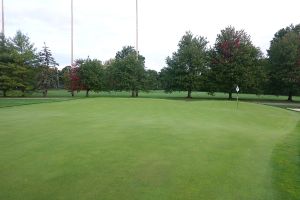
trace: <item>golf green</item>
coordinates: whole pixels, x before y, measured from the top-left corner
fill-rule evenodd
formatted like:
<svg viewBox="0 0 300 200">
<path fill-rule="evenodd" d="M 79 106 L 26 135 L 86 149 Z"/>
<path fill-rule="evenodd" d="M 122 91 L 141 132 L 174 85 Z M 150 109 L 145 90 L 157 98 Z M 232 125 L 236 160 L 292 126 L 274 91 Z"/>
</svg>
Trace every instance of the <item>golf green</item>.
<svg viewBox="0 0 300 200">
<path fill-rule="evenodd" d="M 257 104 L 240 103 L 238 110 L 235 102 L 221 101 L 196 101 L 149 99 L 112 98 L 94 98 L 69 101 L 0 108 L 0 199 L 7 200 L 89 199 L 112 200 L 208 200 L 219 199 L 237 200 L 300 199 L 300 137 L 299 114 L 291 111 Z"/>
</svg>

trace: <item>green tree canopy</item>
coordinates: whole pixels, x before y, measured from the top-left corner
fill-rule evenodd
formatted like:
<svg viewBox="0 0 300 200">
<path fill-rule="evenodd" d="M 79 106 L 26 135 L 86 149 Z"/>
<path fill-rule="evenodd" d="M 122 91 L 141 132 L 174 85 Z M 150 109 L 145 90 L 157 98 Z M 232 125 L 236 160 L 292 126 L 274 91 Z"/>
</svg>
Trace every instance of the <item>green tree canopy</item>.
<svg viewBox="0 0 300 200">
<path fill-rule="evenodd" d="M 203 83 L 203 74 L 205 74 L 208 69 L 207 48 L 208 41 L 204 37 L 198 36 L 194 36 L 191 32 L 187 32 L 180 41 L 178 45 L 178 50 L 173 53 L 172 57 L 168 57 L 166 60 L 167 64 L 167 68 L 163 69 L 161 74 L 163 82 L 164 89 L 168 92 L 177 91 L 188 91 L 188 98 L 191 98 L 191 94 L 193 90 L 198 90 Z"/>
<path fill-rule="evenodd" d="M 213 78 L 212 82 L 213 81 L 216 85 L 217 90 L 229 93 L 229 99 L 233 98 L 232 97 L 232 93 L 234 92 L 237 85 L 244 91 L 248 90 L 256 86 L 260 82 L 256 80 L 259 76 L 257 74 L 260 70 L 257 69 L 261 67 L 259 62 L 262 57 L 262 52 L 251 43 L 250 36 L 243 30 L 237 30 L 233 27 L 229 26 L 223 30 L 218 35 L 214 47 L 211 52 L 211 74 Z"/>
<path fill-rule="evenodd" d="M 131 91 L 133 97 L 137 97 L 139 90 L 144 90 L 145 70 L 145 58 L 139 54 L 137 59 L 137 54 L 133 47 L 128 46 L 124 48 L 116 54 L 115 60 L 112 61 L 108 70 L 108 75 L 109 85 L 110 89 L 114 90 L 123 91 L 121 90 L 127 91 Z"/>
<path fill-rule="evenodd" d="M 58 66 L 58 64 L 55 60 L 50 49 L 46 46 L 45 42 L 44 45 L 42 49 L 39 53 L 39 58 L 38 56 L 39 64 L 38 83 L 38 88 L 42 90 L 43 92 L 43 96 L 46 97 L 48 92 L 48 89 L 56 85 L 57 85 L 57 79 L 58 77 L 57 70 L 56 66 Z"/>
<path fill-rule="evenodd" d="M 20 65 L 27 66 L 35 66 L 37 65 L 37 61 L 36 48 L 35 48 L 33 43 L 31 43 L 30 38 L 26 35 L 21 32 L 22 31 L 17 31 L 16 35 L 11 39 L 11 42 L 15 51 L 17 54 L 17 61 Z"/>
<path fill-rule="evenodd" d="M 159 73 L 157 71 L 153 70 L 146 70 L 145 73 L 145 89 L 148 90 L 156 90 L 160 89 Z"/>
<path fill-rule="evenodd" d="M 0 38 L 0 89 L 2 92 L 4 97 L 6 97 L 8 91 L 17 87 L 20 86 L 20 85 L 15 74 L 16 65 L 13 58 L 13 49 L 9 47 L 11 47 L 11 45 L 7 39 L 1 33 Z"/>
<path fill-rule="evenodd" d="M 89 58 L 85 60 L 79 65 L 79 69 L 78 74 L 80 78 L 81 83 L 86 90 L 86 95 L 88 98 L 89 94 L 89 90 L 90 92 L 91 90 L 96 92 L 100 91 L 104 89 L 104 71 L 103 67 L 102 62 L 96 59 L 92 60 Z"/>
<path fill-rule="evenodd" d="M 30 38 L 26 35 L 21 32 L 22 31 L 17 31 L 16 35 L 11 39 L 11 43 L 13 50 L 13 54 L 15 62 L 16 63 L 18 67 L 17 68 L 16 75 L 18 76 L 19 80 L 22 84 L 20 88 L 24 95 L 25 91 L 28 90 L 32 90 L 34 89 L 36 84 L 35 79 L 37 69 L 36 67 L 38 63 L 36 51 L 36 49 L 32 43 L 30 42 Z"/>
<path fill-rule="evenodd" d="M 300 92 L 300 25 L 294 26 L 292 25 L 284 29 L 279 30 L 275 35 L 271 43 L 269 51 L 268 50 L 270 65 L 269 73 L 270 79 L 270 84 L 272 92 L 276 94 L 284 94 L 289 96 L 288 100 L 292 101 L 292 97 Z"/>
</svg>

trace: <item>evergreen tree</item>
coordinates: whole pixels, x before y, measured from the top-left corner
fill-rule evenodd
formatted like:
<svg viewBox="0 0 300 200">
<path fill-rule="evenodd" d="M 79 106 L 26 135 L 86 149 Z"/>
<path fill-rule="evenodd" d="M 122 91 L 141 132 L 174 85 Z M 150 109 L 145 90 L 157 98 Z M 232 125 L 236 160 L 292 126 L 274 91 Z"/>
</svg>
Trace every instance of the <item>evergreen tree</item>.
<svg viewBox="0 0 300 200">
<path fill-rule="evenodd" d="M 8 40 L 2 35 L 0 35 L 0 89 L 2 92 L 4 97 L 6 97 L 9 90 L 13 90 L 23 88 L 25 87 L 24 83 L 20 78 L 20 74 L 24 74 L 24 68 L 20 67 L 16 61 L 14 55 L 14 50 L 12 45 L 9 40 Z"/>
<path fill-rule="evenodd" d="M 56 66 L 58 66 L 58 62 L 57 64 L 56 62 L 49 47 L 48 48 L 44 42 L 44 45 L 42 49 L 39 53 L 39 64 L 38 83 L 38 88 L 43 91 L 43 96 L 46 97 L 48 93 L 48 89 L 56 85 L 57 83 L 57 70 Z"/>
<path fill-rule="evenodd" d="M 23 97 L 24 95 L 26 90 L 28 91 L 34 89 L 36 84 L 35 81 L 35 77 L 37 72 L 37 68 L 36 67 L 38 63 L 36 52 L 36 50 L 34 46 L 35 45 L 30 42 L 30 40 L 28 36 L 23 34 L 21 31 L 17 31 L 16 35 L 11 40 L 12 48 L 14 49 L 13 54 L 15 62 L 18 66 L 18 70 L 16 72 L 17 77 L 18 75 L 19 80 L 22 84 L 22 87 L 18 88 L 22 91 Z"/>
</svg>

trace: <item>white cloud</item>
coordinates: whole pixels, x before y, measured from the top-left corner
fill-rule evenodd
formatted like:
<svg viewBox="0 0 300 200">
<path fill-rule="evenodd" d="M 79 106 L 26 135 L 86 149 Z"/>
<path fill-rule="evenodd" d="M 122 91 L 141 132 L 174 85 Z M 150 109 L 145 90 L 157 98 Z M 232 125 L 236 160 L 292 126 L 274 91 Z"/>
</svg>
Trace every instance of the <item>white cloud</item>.
<svg viewBox="0 0 300 200">
<path fill-rule="evenodd" d="M 253 43 L 264 51 L 269 47 L 269 43 L 276 31 L 291 24 L 300 23 L 300 14 L 298 10 L 300 6 L 300 0 L 287 0 L 283 1 L 275 0 L 202 0 L 139 0 L 140 24 L 140 53 L 146 57 L 146 67 L 160 70 L 165 64 L 165 58 L 177 49 L 177 44 L 183 34 L 189 30 L 195 34 L 207 37 L 212 46 L 218 33 L 228 25 L 232 25 L 239 29 L 243 29 L 252 36 Z M 82 58 L 89 57 L 105 60 L 114 57 L 116 52 L 126 45 L 135 45 L 135 0 L 74 0 L 75 28 L 75 58 Z M 12 36 L 19 29 L 28 34 L 37 47 L 41 48 L 44 41 L 50 46 L 57 60 L 63 66 L 69 64 L 70 56 L 70 0 L 29 0 L 25 1 L 19 0 L 5 0 L 6 28 L 7 35 Z"/>
</svg>

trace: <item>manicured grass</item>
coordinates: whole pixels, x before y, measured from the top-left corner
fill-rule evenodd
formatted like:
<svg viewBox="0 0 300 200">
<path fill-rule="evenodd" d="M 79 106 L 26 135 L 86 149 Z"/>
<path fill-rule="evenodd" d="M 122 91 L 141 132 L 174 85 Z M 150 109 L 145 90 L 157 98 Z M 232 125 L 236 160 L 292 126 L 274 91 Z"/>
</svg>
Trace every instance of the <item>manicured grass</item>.
<svg viewBox="0 0 300 200">
<path fill-rule="evenodd" d="M 293 137 L 299 137 L 300 130 L 299 123 L 300 117 L 298 113 L 268 106 L 246 103 L 240 103 L 238 110 L 235 102 L 219 101 L 194 101 L 155 99 L 104 98 L 92 98 L 70 101 L 0 108 L 0 199 L 10 200 L 25 199 L 87 199 L 124 200 L 159 200 L 189 199 L 193 200 L 222 199 L 239 200 L 243 199 L 264 200 L 283 199 L 280 197 L 298 198 L 299 180 L 295 173 L 299 171 L 299 145 L 299 140 L 295 141 Z M 283 153 L 284 145 L 293 147 Z M 291 168 L 293 173 L 288 173 Z"/>
<path fill-rule="evenodd" d="M 286 135 L 282 141 L 276 145 L 274 149 L 273 156 L 273 163 L 274 171 L 273 169 L 274 182 L 276 186 L 278 193 L 278 199 L 300 199 L 300 123 L 298 123 L 294 130 L 290 134 Z"/>
<path fill-rule="evenodd" d="M 65 101 L 69 99 L 61 98 L 52 98 L 48 99 L 36 98 L 0 98 L 0 108 L 5 107 L 19 106 L 24 105 L 36 104 L 43 103 L 47 103 L 54 102 Z"/>
</svg>

